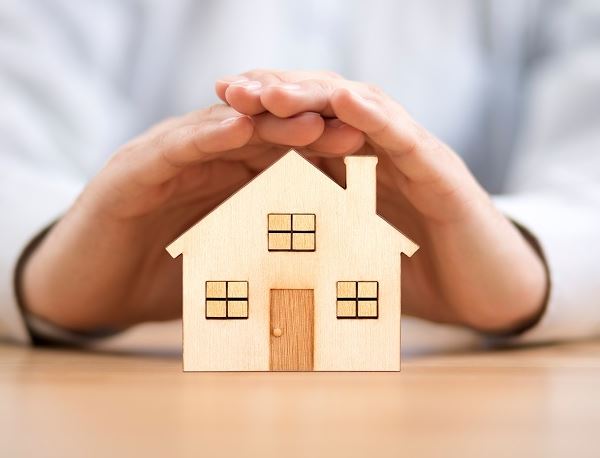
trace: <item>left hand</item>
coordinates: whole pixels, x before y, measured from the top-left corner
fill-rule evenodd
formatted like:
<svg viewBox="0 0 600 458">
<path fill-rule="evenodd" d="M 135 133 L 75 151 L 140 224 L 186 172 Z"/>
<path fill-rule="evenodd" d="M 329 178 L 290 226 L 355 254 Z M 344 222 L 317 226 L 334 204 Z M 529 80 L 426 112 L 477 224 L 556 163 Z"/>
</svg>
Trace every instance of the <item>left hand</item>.
<svg viewBox="0 0 600 458">
<path fill-rule="evenodd" d="M 463 325 L 486 332 L 509 332 L 535 320 L 542 312 L 548 281 L 543 261 L 512 223 L 499 212 L 458 155 L 414 120 L 398 103 L 374 86 L 347 80 L 328 72 L 311 72 L 255 70 L 236 77 L 237 82 L 219 80 L 216 85 L 217 96 L 241 113 L 252 115 L 269 112 L 283 119 L 307 112 L 319 112 L 329 126 L 336 126 L 348 135 L 322 136 L 302 151 L 339 183 L 345 182 L 345 170 L 342 157 L 348 154 L 377 155 L 379 159 L 377 204 L 379 213 L 422 246 L 413 259 L 403 265 L 403 312 L 429 320 Z"/>
</svg>

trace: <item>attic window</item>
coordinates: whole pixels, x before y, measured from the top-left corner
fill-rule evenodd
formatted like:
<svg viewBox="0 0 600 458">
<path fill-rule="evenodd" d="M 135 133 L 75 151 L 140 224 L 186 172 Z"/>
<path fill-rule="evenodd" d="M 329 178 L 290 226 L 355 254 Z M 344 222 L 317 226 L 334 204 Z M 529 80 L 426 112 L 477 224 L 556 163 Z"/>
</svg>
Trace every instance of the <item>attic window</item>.
<svg viewBox="0 0 600 458">
<path fill-rule="evenodd" d="M 359 318 L 374 319 L 378 318 L 378 281 L 337 281 L 337 319 L 346 319 Z"/>
<path fill-rule="evenodd" d="M 293 214 L 281 213 L 272 213 L 268 215 L 268 251 L 285 251 L 308 252 L 316 250 L 316 244 L 315 240 L 316 232 L 316 215 L 297 213 Z"/>
<path fill-rule="evenodd" d="M 206 281 L 206 296 L 205 313 L 207 319 L 248 319 L 248 281 Z"/>
</svg>

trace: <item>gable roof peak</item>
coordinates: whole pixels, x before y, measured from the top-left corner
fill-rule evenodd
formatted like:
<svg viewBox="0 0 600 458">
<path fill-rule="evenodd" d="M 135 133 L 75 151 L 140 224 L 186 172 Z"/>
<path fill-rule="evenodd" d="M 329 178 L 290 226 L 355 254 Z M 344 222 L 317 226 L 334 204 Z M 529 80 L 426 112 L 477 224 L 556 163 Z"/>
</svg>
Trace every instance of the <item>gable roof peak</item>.
<svg viewBox="0 0 600 458">
<path fill-rule="evenodd" d="M 373 215 L 381 224 L 385 224 L 388 230 L 392 231 L 401 238 L 403 247 L 402 252 L 411 256 L 419 247 L 394 226 L 376 213 L 376 168 L 378 161 L 378 156 L 344 156 L 344 162 L 346 166 L 346 186 L 345 190 L 321 170 L 292 148 L 280 158 L 260 173 L 242 188 L 233 194 L 216 208 L 218 208 L 225 204 L 228 200 L 233 199 L 247 186 L 251 186 L 259 177 L 274 173 L 281 169 L 296 170 L 301 169 L 308 170 L 312 173 L 318 173 L 328 182 L 338 188 L 340 192 L 346 192 L 351 199 L 356 202 L 358 208 L 366 214 Z M 166 248 L 170 255 L 175 258 L 181 254 L 183 250 L 185 236 L 210 215 L 210 213 L 188 229 L 170 244 Z"/>
</svg>

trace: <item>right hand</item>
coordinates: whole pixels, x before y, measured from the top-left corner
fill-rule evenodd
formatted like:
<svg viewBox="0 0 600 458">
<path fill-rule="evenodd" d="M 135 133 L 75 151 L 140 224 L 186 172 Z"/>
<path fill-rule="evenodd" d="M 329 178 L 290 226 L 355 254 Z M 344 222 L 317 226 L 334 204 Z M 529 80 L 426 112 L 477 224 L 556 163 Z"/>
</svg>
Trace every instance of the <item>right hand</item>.
<svg viewBox="0 0 600 458">
<path fill-rule="evenodd" d="M 359 148 L 365 140 L 361 132 L 340 122 L 325 120 L 316 113 L 305 113 L 283 120 L 267 113 L 254 116 L 242 115 L 229 106 L 222 104 L 165 121 L 122 147 L 90 183 L 65 215 L 52 228 L 26 261 L 20 281 L 24 305 L 29 312 L 59 326 L 76 331 L 84 331 L 102 328 L 122 329 L 139 322 L 181 317 L 181 265 L 170 258 L 165 250 L 167 244 L 280 156 L 290 146 L 308 146 L 308 150 L 317 154 L 347 154 Z"/>
</svg>

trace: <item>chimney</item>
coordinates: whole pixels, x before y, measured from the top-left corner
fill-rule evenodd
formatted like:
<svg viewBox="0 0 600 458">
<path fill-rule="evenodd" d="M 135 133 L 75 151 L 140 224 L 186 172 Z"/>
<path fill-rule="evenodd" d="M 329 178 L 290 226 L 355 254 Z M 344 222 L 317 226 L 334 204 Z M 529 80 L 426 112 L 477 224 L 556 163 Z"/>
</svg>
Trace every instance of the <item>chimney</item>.
<svg viewBox="0 0 600 458">
<path fill-rule="evenodd" d="M 359 213 L 375 214 L 376 210 L 376 166 L 379 159 L 375 156 L 347 156 L 344 160 L 346 167 L 346 191 L 348 199 L 353 202 Z"/>
</svg>

